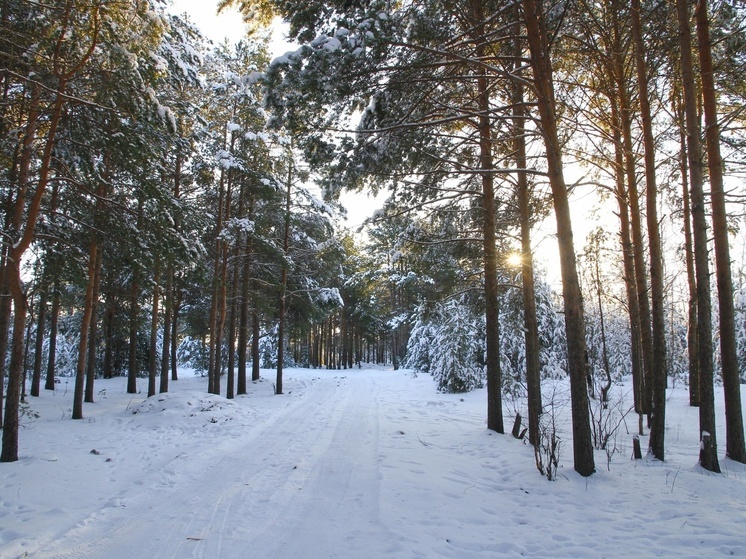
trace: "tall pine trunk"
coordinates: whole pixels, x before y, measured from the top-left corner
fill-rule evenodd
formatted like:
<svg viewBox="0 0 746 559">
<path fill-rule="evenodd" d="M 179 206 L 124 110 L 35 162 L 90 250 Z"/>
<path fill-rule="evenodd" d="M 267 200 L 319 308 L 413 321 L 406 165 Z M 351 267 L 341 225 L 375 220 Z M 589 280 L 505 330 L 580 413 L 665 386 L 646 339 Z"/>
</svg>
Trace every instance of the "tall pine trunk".
<svg viewBox="0 0 746 559">
<path fill-rule="evenodd" d="M 169 263 L 167 267 L 166 276 L 164 307 L 164 318 L 162 348 L 161 356 L 160 373 L 159 393 L 164 393 L 168 392 L 169 384 L 171 346 L 171 341 L 173 313 L 173 299 L 174 269 L 173 265 Z"/>
<path fill-rule="evenodd" d="M 53 290 L 52 308 L 51 309 L 47 367 L 45 386 L 45 390 L 55 390 L 56 353 L 59 318 L 61 307 L 61 300 L 59 283 L 59 279 L 55 278 Z"/>
<path fill-rule="evenodd" d="M 723 178 L 723 163 L 720 151 L 720 131 L 717 112 L 717 104 L 707 8 L 707 2 L 702 0 L 697 2 L 695 10 L 705 123 L 705 133 L 710 184 L 712 217 L 719 309 L 721 364 L 724 389 L 726 424 L 726 456 L 741 463 L 746 463 L 746 452 L 740 391 L 740 383 L 736 341 L 732 278 L 731 274 L 728 233 L 728 220 L 725 201 Z"/>
<path fill-rule="evenodd" d="M 715 274 L 718 290 L 718 309 L 720 317 L 720 360 L 723 378 L 723 393 L 725 397 L 725 454 L 731 459 L 746 464 L 746 448 L 743 431 L 743 415 L 741 409 L 741 392 L 736 345 L 736 335 L 735 312 L 733 308 L 733 281 L 730 268 L 730 249 L 728 245 L 728 217 L 725 206 L 725 193 L 723 187 L 723 160 L 720 154 L 720 126 L 717 113 L 717 97 L 712 59 L 712 45 L 710 39 L 710 24 L 707 13 L 707 2 L 699 1 L 695 9 L 699 55 L 699 64 L 702 81 L 702 95 L 705 117 L 705 138 L 707 142 L 707 161 L 710 174 L 710 198 L 712 205 L 712 231 L 715 243 Z"/>
<path fill-rule="evenodd" d="M 178 381 L 178 365 L 177 356 L 178 344 L 179 312 L 181 305 L 181 292 L 178 286 L 179 284 L 178 278 L 174 276 L 173 280 L 175 285 L 172 290 L 173 296 L 173 306 L 171 330 L 170 342 L 171 360 L 170 358 L 171 374 L 171 381 Z"/>
<path fill-rule="evenodd" d="M 279 319 L 278 328 L 278 342 L 276 376 L 275 394 L 283 394 L 283 386 L 284 346 L 285 330 L 287 286 L 288 279 L 290 226 L 291 188 L 293 178 L 292 163 L 293 162 L 289 161 L 288 173 L 286 191 L 284 224 L 283 241 L 283 253 L 285 261 L 282 264 L 280 291 L 278 310 Z"/>
<path fill-rule="evenodd" d="M 496 205 L 494 183 L 494 165 L 492 153 L 493 146 L 491 122 L 490 91 L 486 69 L 479 65 L 476 70 L 478 117 L 477 121 L 479 140 L 479 169 L 481 173 L 482 194 L 485 315 L 487 398 L 487 428 L 500 433 L 504 433 L 504 425 L 502 409 L 502 383 L 499 359 L 499 320 L 496 233 Z M 476 24 L 474 29 L 475 57 L 480 61 L 484 59 L 487 48 L 484 25 L 484 6 L 480 0 L 472 1 L 473 20 Z"/>
<path fill-rule="evenodd" d="M 634 47 L 640 109 L 642 120 L 646 189 L 646 210 L 649 252 L 652 314 L 652 331 L 653 353 L 651 425 L 649 447 L 653 455 L 660 460 L 664 460 L 665 416 L 667 378 L 663 273 L 660 233 L 657 210 L 657 188 L 655 158 L 655 144 L 652 125 L 652 117 L 649 97 L 647 71 L 642 33 L 640 0 L 632 0 L 631 6 L 632 34 Z"/>
<path fill-rule="evenodd" d="M 91 318 L 89 326 L 89 335 L 88 354 L 86 366 L 86 374 L 85 393 L 84 402 L 89 403 L 94 403 L 94 388 L 96 364 L 97 346 L 97 323 L 98 307 L 102 261 L 102 251 L 100 247 L 98 248 L 94 272 L 92 300 Z"/>
<path fill-rule="evenodd" d="M 128 371 L 127 394 L 137 394 L 137 380 L 138 372 L 137 355 L 138 333 L 140 306 L 139 301 L 139 291 L 138 271 L 133 269 L 133 275 L 132 284 L 130 290 L 129 338 L 128 351 Z"/>
<path fill-rule="evenodd" d="M 7 265 L 9 272 L 9 287 L 13 303 L 13 334 L 11 340 L 11 354 L 9 368 L 9 374 L 6 395 L 5 418 L 3 428 L 2 453 L 0 455 L 0 462 L 12 462 L 18 460 L 18 437 L 20 398 L 24 363 L 24 348 L 25 324 L 27 309 L 26 297 L 22 287 L 20 267 L 16 259 L 10 259 Z"/>
<path fill-rule="evenodd" d="M 692 228 L 694 244 L 695 271 L 697 286 L 697 343 L 699 351 L 700 399 L 699 413 L 700 443 L 699 461 L 702 467 L 713 472 L 720 472 L 717 450 L 716 427 L 714 400 L 714 385 L 710 281 L 706 214 L 703 188 L 704 166 L 701 147 L 699 119 L 697 113 L 697 97 L 693 69 L 691 31 L 689 24 L 689 12 L 687 0 L 676 0 L 684 103 L 691 196 Z"/>
<path fill-rule="evenodd" d="M 85 397 L 86 366 L 88 358 L 88 346 L 90 342 L 90 330 L 94 309 L 96 270 L 98 260 L 99 242 L 98 236 L 95 230 L 96 214 L 100 211 L 103 192 L 103 183 L 97 189 L 97 203 L 94 212 L 94 230 L 91 237 L 88 257 L 87 274 L 87 284 L 85 294 L 83 314 L 81 322 L 74 391 L 72 419 L 83 419 L 83 404 Z"/>
<path fill-rule="evenodd" d="M 40 397 L 41 374 L 43 357 L 43 346 L 46 324 L 46 311 L 48 295 L 46 285 L 42 285 L 39 300 L 39 307 L 37 319 L 37 327 L 35 344 L 34 361 L 30 394 L 33 397 Z"/>
<path fill-rule="evenodd" d="M 248 232 L 244 236 L 244 240 L 242 246 L 242 252 L 240 284 L 240 305 L 237 348 L 238 352 L 238 362 L 237 395 L 247 394 L 247 358 L 249 338 L 251 263 L 252 244 L 250 240 Z M 248 218 L 253 220 L 253 210 L 254 206 L 253 199 L 249 200 Z M 246 187 L 243 187 L 241 195 L 242 199 L 247 195 L 244 191 Z"/>
<path fill-rule="evenodd" d="M 255 298 L 255 307 L 252 313 L 252 340 L 251 344 L 252 364 L 252 381 L 258 381 L 260 378 L 260 350 L 259 346 L 260 336 L 260 316 L 256 307 L 256 295 Z"/>
<path fill-rule="evenodd" d="M 647 281 L 645 272 L 644 241 L 642 231 L 642 222 L 637 181 L 636 165 L 632 134 L 632 111 L 626 82 L 623 77 L 624 73 L 624 60 L 617 60 L 618 83 L 620 99 L 620 111 L 625 171 L 628 197 L 634 271 L 633 279 L 636 292 L 637 304 L 639 308 L 638 322 L 633 326 L 639 330 L 640 334 L 643 371 L 642 394 L 643 413 L 649 414 L 652 406 L 653 362 L 651 312 Z"/>
<path fill-rule="evenodd" d="M 697 299 L 691 214 L 689 188 L 686 138 L 683 102 L 681 98 L 682 93 L 677 91 L 674 109 L 677 119 L 680 124 L 680 146 L 679 163 L 682 185 L 683 222 L 684 230 L 684 245 L 688 294 L 688 318 L 687 339 L 689 383 L 689 398 L 690 406 L 697 407 L 700 403 L 700 395 L 699 384 L 700 380 L 697 337 Z"/>
<path fill-rule="evenodd" d="M 615 156 L 615 177 L 616 181 L 615 194 L 619 208 L 620 230 L 620 238 L 628 311 L 630 322 L 630 350 L 634 406 L 635 412 L 638 416 L 638 434 L 644 434 L 644 426 L 643 417 L 645 408 L 644 395 L 644 385 L 645 381 L 640 328 L 636 327 L 640 322 L 640 314 L 639 301 L 636 290 L 635 273 L 635 268 L 631 238 L 631 229 L 627 191 L 625 183 L 624 152 L 618 104 L 613 94 L 610 98 Z"/>
<path fill-rule="evenodd" d="M 539 111 L 541 130 L 544 140 L 550 185 L 552 190 L 556 220 L 563 291 L 571 397 L 574 468 L 580 475 L 589 476 L 595 471 L 595 467 L 589 415 L 589 403 L 586 385 L 589 377 L 585 336 L 585 323 L 580 285 L 577 270 L 569 203 L 561 156 L 562 148 L 559 140 L 552 67 L 548 37 L 542 0 L 522 0 L 528 42 L 530 48 L 534 87 Z"/>
<path fill-rule="evenodd" d="M 155 266 L 153 282 L 152 307 L 151 318 L 149 357 L 148 393 L 147 396 L 150 397 L 156 395 L 156 378 L 159 367 L 159 363 L 157 351 L 157 338 L 159 318 L 160 286 L 160 263 L 159 256 L 155 255 Z"/>
<path fill-rule="evenodd" d="M 0 356 L 7 355 L 10 328 L 12 312 L 12 298 L 8 286 L 8 279 L 9 269 L 6 258 L 4 256 L 0 273 Z M 0 429 L 4 424 L 4 411 L 3 407 L 6 372 L 5 357 L 0 360 Z"/>
<path fill-rule="evenodd" d="M 235 346 L 238 315 L 238 293 L 239 273 L 238 258 L 240 254 L 240 243 L 238 243 L 234 251 L 234 262 L 232 278 L 230 304 L 228 334 L 227 341 L 228 361 L 227 366 L 228 372 L 226 391 L 226 398 L 233 399 L 235 394 L 236 382 L 235 360 L 236 350 Z"/>
<path fill-rule="evenodd" d="M 535 446 L 539 445 L 539 420 L 542 409 L 540 366 L 539 354 L 540 350 L 538 327 L 531 241 L 530 189 L 527 172 L 520 171 L 517 176 L 517 186 L 521 233 L 521 265 L 524 324 L 524 331 L 526 363 L 526 379 L 528 406 L 529 443 Z M 513 84 L 513 131 L 516 168 L 524 171 L 527 167 L 525 120 L 528 116 L 525 104 L 523 83 L 514 79 Z M 520 73 L 522 64 L 521 60 L 523 53 L 522 41 L 516 37 L 514 45 L 514 54 L 516 58 L 515 72 Z M 520 16 L 519 8 L 516 4 L 516 22 Z"/>
</svg>

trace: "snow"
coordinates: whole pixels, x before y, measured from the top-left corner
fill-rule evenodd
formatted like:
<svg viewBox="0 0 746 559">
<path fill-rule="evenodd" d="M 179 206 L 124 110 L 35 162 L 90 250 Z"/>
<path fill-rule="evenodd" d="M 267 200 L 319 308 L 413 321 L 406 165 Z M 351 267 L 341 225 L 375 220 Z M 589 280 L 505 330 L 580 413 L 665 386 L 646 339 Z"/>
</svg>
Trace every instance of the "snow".
<svg viewBox="0 0 746 559">
<path fill-rule="evenodd" d="M 272 60 L 270 66 L 274 66 L 278 65 L 289 64 L 294 60 L 301 56 L 302 50 L 301 48 L 297 48 L 286 52 L 282 55 L 278 56 Z"/>
<path fill-rule="evenodd" d="M 333 52 L 337 50 L 342 46 L 340 40 L 334 37 L 330 37 L 326 39 L 322 47 L 329 52 Z"/>
<path fill-rule="evenodd" d="M 564 433 L 558 480 L 551 483 L 537 473 L 531 448 L 508 435 L 497 435 L 485 429 L 485 390 L 459 395 L 437 393 L 432 377 L 379 367 L 339 371 L 288 369 L 284 376 L 285 395 L 274 395 L 271 381 L 249 383 L 249 395 L 230 400 L 206 393 L 206 379 L 181 373 L 183 379 L 170 383 L 170 393 L 151 397 L 126 394 L 126 379 L 96 380 L 96 403 L 84 405 L 85 420 L 71 421 L 72 379 L 63 378 L 56 391 L 31 399 L 22 419 L 20 461 L 0 465 L 0 557 L 71 558 L 194 557 L 217 558 L 472 558 L 520 557 L 551 558 L 746 556 L 746 467 L 723 458 L 723 475 L 713 475 L 697 467 L 698 410 L 687 405 L 689 395 L 681 388 L 669 389 L 666 462 L 630 460 L 632 434 L 621 433 L 615 441 L 620 450 L 607 470 L 605 452 L 596 452 L 597 473 L 585 479 L 572 471 L 569 434 Z M 722 425 L 722 390 L 717 388 L 718 422 Z M 145 390 L 147 379 L 139 379 L 139 390 Z"/>
</svg>

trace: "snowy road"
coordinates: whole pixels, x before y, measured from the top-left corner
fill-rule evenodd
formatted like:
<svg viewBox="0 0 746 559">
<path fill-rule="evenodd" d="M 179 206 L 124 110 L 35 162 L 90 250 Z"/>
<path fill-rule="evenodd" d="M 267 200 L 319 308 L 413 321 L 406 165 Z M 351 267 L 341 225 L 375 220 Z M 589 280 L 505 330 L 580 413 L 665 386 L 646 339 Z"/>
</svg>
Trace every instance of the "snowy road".
<svg viewBox="0 0 746 559">
<path fill-rule="evenodd" d="M 130 559 L 134 557 L 182 558 L 261 557 L 269 558 L 378 556 L 384 555 L 390 538 L 379 519 L 378 500 L 379 481 L 377 388 L 374 374 L 341 375 L 300 381 L 294 388 L 303 395 L 293 397 L 293 383 L 289 387 L 287 407 L 252 429 L 226 440 L 217 438 L 217 447 L 188 456 L 181 453 L 152 473 L 159 481 L 128 488 L 111 508 L 94 511 L 68 531 L 58 534 L 36 556 L 40 558 L 75 558 L 98 557 Z M 380 553 L 370 547 L 375 541 L 381 545 Z"/>
<path fill-rule="evenodd" d="M 666 464 L 651 460 L 630 461 L 631 437 L 623 428 L 612 441 L 616 452 L 607 468 L 605 451 L 596 452 L 597 473 L 585 479 L 572 472 L 568 405 L 562 405 L 561 385 L 547 387 L 558 408 L 557 423 L 562 444 L 559 480 L 550 483 L 536 472 L 532 448 L 507 435 L 500 436 L 485 430 L 485 390 L 461 395 L 438 394 L 431 378 L 381 368 L 344 371 L 288 370 L 284 395 L 274 396 L 269 380 L 251 384 L 249 395 L 230 400 L 205 393 L 205 378 L 182 378 L 167 394 L 148 398 L 126 394 L 124 378 L 97 382 L 99 402 L 85 406 L 85 421 L 69 420 L 71 393 L 66 385 L 31 402 L 32 409 L 24 418 L 19 462 L 0 465 L 0 559 L 183 559 L 433 559 L 677 557 L 746 557 L 746 466 L 723 459 L 724 475 L 712 476 L 696 466 L 697 410 L 688 406 L 688 393 L 675 389 L 669 391 Z M 506 420 L 523 403 L 505 398 Z M 622 405 L 629 389 L 618 385 L 616 397 Z"/>
</svg>

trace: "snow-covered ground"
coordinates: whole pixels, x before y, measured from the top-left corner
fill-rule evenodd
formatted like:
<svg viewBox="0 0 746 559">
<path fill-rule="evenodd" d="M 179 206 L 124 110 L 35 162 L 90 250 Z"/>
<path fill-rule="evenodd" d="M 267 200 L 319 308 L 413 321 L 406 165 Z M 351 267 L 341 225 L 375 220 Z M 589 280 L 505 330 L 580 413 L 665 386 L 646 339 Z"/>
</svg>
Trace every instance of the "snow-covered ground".
<svg viewBox="0 0 746 559">
<path fill-rule="evenodd" d="M 31 400 L 23 419 L 19 462 L 0 465 L 0 557 L 5 558 L 305 558 L 495 558 L 746 557 L 746 467 L 723 459 L 721 476 L 708 473 L 697 467 L 697 410 L 688 407 L 684 388 L 669 390 L 666 463 L 631 460 L 631 438 L 623 425 L 611 443 L 617 450 L 608 470 L 606 452 L 596 452 L 597 473 L 586 480 L 574 473 L 567 424 L 568 406 L 559 406 L 563 443 L 558 480 L 550 483 L 536 471 L 532 449 L 509 435 L 497 435 L 485 430 L 485 391 L 461 395 L 437 394 L 433 379 L 385 368 L 341 371 L 291 369 L 286 372 L 284 395 L 275 396 L 269 380 L 250 384 L 250 395 L 231 400 L 206 394 L 206 379 L 190 377 L 171 383 L 171 392 L 148 399 L 126 394 L 125 379 L 97 380 L 97 404 L 85 404 L 85 421 L 71 421 L 72 384 L 60 384 L 57 391 Z M 506 401 L 506 428 L 511 427 L 514 403 Z M 628 415 L 631 430 L 637 423 Z"/>
</svg>

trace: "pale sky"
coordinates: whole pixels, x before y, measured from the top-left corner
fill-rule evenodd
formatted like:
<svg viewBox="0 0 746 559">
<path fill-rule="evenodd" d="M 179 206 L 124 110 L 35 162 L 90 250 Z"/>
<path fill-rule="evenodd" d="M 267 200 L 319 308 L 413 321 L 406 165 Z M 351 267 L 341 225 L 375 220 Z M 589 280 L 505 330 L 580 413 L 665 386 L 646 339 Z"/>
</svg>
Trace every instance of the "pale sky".
<svg viewBox="0 0 746 559">
<path fill-rule="evenodd" d="M 194 24 L 201 30 L 203 34 L 217 44 L 221 43 L 227 38 L 230 42 L 234 43 L 244 37 L 245 29 L 240 13 L 234 8 L 227 8 L 217 15 L 217 0 L 171 0 L 172 6 L 170 12 L 181 14 L 186 12 Z M 280 56 L 290 50 L 294 50 L 298 46 L 288 42 L 285 37 L 285 31 L 286 27 L 278 17 L 273 24 L 273 35 L 270 44 L 270 52 L 273 57 Z"/>
<path fill-rule="evenodd" d="M 235 8 L 225 9 L 217 16 L 217 2 L 213 0 L 172 0 L 172 7 L 170 11 L 179 14 L 186 12 L 195 25 L 209 38 L 216 43 L 222 42 L 226 37 L 234 43 L 244 35 L 244 26 L 241 16 Z"/>
</svg>

